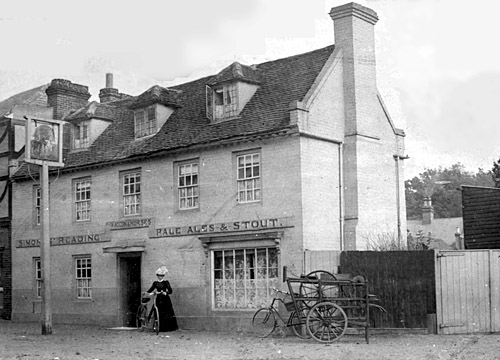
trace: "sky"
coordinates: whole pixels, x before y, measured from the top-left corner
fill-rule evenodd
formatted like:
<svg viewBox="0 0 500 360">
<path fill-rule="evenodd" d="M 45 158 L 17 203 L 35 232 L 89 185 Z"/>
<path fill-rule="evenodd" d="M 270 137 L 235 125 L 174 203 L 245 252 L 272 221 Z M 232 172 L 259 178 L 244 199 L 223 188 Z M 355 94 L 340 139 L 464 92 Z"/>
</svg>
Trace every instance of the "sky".
<svg viewBox="0 0 500 360">
<path fill-rule="evenodd" d="M 234 61 L 250 65 L 314 50 L 334 43 L 333 23 L 328 14 L 332 7 L 344 4 L 348 0 L 211 0 L 103 1 L 91 0 L 76 2 L 56 0 L 39 1 L 28 0 L 20 2 L 0 2 L 0 101 L 18 93 L 48 83 L 57 77 L 88 86 L 93 100 L 98 100 L 99 90 L 105 86 L 105 73 L 113 73 L 115 89 L 136 96 L 154 85 L 169 86 L 215 73 Z M 491 170 L 494 161 L 500 159 L 500 118 L 500 52 L 497 39 L 500 29 L 496 0 L 360 0 L 356 1 L 376 11 L 380 20 L 375 27 L 375 38 L 378 87 L 394 123 L 406 133 L 405 179 L 409 179 L 430 168 L 444 168 L 460 162 L 468 171 Z"/>
</svg>

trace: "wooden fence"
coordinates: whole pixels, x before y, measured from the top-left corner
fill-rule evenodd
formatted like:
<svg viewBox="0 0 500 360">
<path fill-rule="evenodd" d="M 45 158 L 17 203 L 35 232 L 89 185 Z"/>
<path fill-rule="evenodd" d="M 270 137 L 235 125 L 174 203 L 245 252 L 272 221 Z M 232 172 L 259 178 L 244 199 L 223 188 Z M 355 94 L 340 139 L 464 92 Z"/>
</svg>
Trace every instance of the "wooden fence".
<svg viewBox="0 0 500 360">
<path fill-rule="evenodd" d="M 427 328 L 427 314 L 436 314 L 435 251 L 430 251 L 386 251 L 382 252 L 370 251 L 345 251 L 340 254 L 340 273 L 365 276 L 369 282 L 369 290 L 371 294 L 376 294 L 387 311 L 387 315 L 376 311 L 372 315 L 371 327 L 379 328 Z"/>
</svg>

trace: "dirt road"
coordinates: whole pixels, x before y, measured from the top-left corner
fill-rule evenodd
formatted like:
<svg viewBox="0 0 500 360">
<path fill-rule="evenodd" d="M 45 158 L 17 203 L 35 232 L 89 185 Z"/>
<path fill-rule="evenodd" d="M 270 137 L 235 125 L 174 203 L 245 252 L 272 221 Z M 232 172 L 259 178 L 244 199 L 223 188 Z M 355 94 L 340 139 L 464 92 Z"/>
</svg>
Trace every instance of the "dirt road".
<svg viewBox="0 0 500 360">
<path fill-rule="evenodd" d="M 116 330 L 97 327 L 65 325 L 53 325 L 53 335 L 41 335 L 41 324 L 26 324 L 0 320 L 0 360 L 13 359 L 36 360 L 55 359 L 60 360 L 73 359 L 82 360 L 91 359 L 98 360 L 149 359 L 261 359 L 319 360 L 332 359 L 340 360 L 395 359 L 468 359 L 480 360 L 500 358 L 500 335 L 439 336 L 435 335 L 373 334 L 370 338 L 370 344 L 365 343 L 363 336 L 357 335 L 346 335 L 339 342 L 326 345 L 310 340 L 302 340 L 292 336 L 257 339 L 250 334 L 242 334 L 181 330 L 171 333 L 162 333 L 158 336 L 149 332 L 140 332 L 136 330 Z"/>
</svg>

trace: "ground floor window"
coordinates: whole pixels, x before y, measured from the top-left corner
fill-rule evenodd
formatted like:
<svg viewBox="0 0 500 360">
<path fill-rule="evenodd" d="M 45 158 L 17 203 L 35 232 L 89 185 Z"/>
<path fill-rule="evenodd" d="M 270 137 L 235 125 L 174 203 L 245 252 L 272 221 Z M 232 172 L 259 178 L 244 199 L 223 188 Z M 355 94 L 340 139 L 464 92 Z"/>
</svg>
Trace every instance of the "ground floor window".
<svg viewBox="0 0 500 360">
<path fill-rule="evenodd" d="M 35 258 L 34 260 L 35 280 L 35 294 L 36 298 L 41 298 L 42 294 L 42 275 L 41 262 L 40 258 Z"/>
<path fill-rule="evenodd" d="M 213 250 L 213 283 L 214 305 L 215 309 L 235 309 L 258 308 L 269 304 L 273 295 L 272 290 L 273 287 L 278 287 L 278 252 L 276 248 L 268 247 L 264 248 L 252 248 L 225 250 Z"/>
<path fill-rule="evenodd" d="M 77 298 L 82 299 L 90 299 L 92 294 L 92 274 L 91 257 L 79 257 L 75 259 L 76 288 L 77 294 Z"/>
</svg>

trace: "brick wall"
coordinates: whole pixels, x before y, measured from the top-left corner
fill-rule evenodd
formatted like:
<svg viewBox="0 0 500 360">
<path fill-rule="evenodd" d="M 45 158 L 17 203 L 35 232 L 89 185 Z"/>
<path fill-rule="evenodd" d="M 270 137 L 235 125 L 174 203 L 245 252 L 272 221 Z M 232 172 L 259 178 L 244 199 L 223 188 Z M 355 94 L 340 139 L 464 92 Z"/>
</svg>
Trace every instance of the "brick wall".
<svg viewBox="0 0 500 360">
<path fill-rule="evenodd" d="M 9 224 L 4 222 L 5 223 L 0 223 L 0 269 L 1 273 L 0 278 L 0 285 L 3 289 L 2 297 L 2 307 L 0 310 L 0 318 L 9 320 L 11 319 L 12 305 L 12 264 L 11 241 Z"/>
<path fill-rule="evenodd" d="M 46 90 L 47 98 L 47 105 L 53 108 L 53 117 L 58 120 L 62 119 L 72 111 L 79 109 L 86 106 L 91 95 L 88 91 L 88 87 L 83 85 L 75 84 L 67 80 L 61 79 L 54 79 Z M 63 130 L 64 138 L 63 147 L 66 149 L 70 148 L 70 137 L 71 129 L 69 124 L 65 124 Z"/>
<path fill-rule="evenodd" d="M 288 218 L 290 227 L 283 230 L 284 236 L 280 244 L 281 254 L 281 266 L 286 266 L 295 274 L 303 273 L 303 261 L 301 192 L 298 136 L 222 147 L 197 153 L 184 153 L 140 163 L 125 164 L 92 171 L 59 175 L 50 179 L 51 183 L 51 236 L 65 236 L 100 233 L 105 232 L 112 242 L 139 240 L 146 242 L 146 250 L 142 255 L 142 289 L 148 288 L 154 277 L 154 271 L 161 265 L 166 264 L 170 270 L 171 282 L 174 289 L 173 301 L 179 319 L 190 319 L 194 316 L 202 319 L 218 317 L 220 313 L 212 312 L 210 306 L 210 263 L 198 235 L 161 238 L 150 238 L 148 230 L 143 228 L 115 231 L 109 231 L 106 227 L 106 222 L 120 220 L 120 171 L 141 167 L 142 196 L 143 209 L 141 218 L 154 218 L 154 228 L 274 218 Z M 54 321 L 78 321 L 87 313 L 95 313 L 98 306 L 103 321 L 111 321 L 118 306 L 116 296 L 116 254 L 103 253 L 102 247 L 111 243 L 52 246 L 52 272 Z M 33 283 L 26 281 L 26 274 L 32 274 L 33 258 L 39 256 L 39 248 L 23 248 L 13 247 L 14 318 L 18 320 L 34 319 Z M 240 204 L 236 201 L 235 154 L 253 150 L 260 151 L 262 162 L 262 201 L 250 204 Z M 198 159 L 200 166 L 200 210 L 180 211 L 176 209 L 174 165 L 178 162 Z M 15 183 L 14 200 L 14 226 L 13 241 L 37 238 L 40 230 L 32 227 L 32 181 Z M 84 254 L 92 254 L 94 300 L 75 307 L 72 278 L 68 270 L 72 268 L 72 256 Z M 72 179 L 88 177 L 92 179 L 92 221 L 88 223 L 76 223 L 72 221 L 73 216 Z"/>
</svg>

